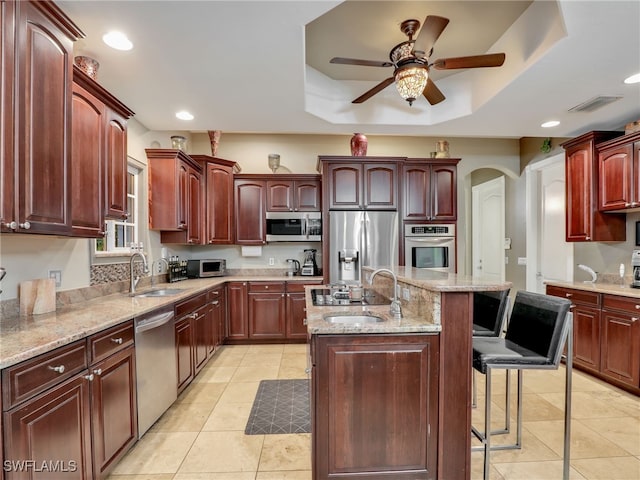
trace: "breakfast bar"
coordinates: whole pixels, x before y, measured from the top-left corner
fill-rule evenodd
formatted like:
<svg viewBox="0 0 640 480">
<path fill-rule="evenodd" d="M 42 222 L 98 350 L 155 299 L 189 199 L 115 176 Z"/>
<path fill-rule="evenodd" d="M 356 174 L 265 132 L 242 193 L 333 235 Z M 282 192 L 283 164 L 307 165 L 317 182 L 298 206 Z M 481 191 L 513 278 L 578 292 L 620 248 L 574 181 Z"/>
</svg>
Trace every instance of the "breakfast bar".
<svg viewBox="0 0 640 480">
<path fill-rule="evenodd" d="M 314 479 L 384 478 L 411 479 L 470 479 L 471 415 L 471 371 L 473 291 L 506 290 L 512 284 L 473 277 L 401 267 L 390 267 L 389 271 L 376 275 L 371 289 L 391 299 L 397 282 L 401 296 L 402 318 L 390 314 L 388 305 L 350 305 L 332 304 L 316 305 L 312 298 L 313 287 L 306 287 L 307 326 L 310 344 L 312 408 L 312 458 Z M 371 276 L 372 269 L 364 268 L 365 279 Z"/>
</svg>

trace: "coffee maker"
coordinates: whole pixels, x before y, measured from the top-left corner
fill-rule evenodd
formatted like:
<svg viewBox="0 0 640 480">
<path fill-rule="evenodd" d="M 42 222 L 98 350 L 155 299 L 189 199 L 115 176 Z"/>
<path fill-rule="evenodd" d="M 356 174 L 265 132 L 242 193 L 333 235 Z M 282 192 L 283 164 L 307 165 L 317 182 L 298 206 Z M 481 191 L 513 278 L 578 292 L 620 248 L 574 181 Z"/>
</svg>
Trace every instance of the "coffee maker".
<svg viewBox="0 0 640 480">
<path fill-rule="evenodd" d="M 640 288 L 640 250 L 633 250 L 631 262 L 633 276 L 632 280 L 631 287 L 636 288 Z"/>
<path fill-rule="evenodd" d="M 306 276 L 314 276 L 318 275 L 318 270 L 316 262 L 316 249 L 304 249 L 304 259 L 303 264 L 301 268 L 301 275 Z"/>
</svg>

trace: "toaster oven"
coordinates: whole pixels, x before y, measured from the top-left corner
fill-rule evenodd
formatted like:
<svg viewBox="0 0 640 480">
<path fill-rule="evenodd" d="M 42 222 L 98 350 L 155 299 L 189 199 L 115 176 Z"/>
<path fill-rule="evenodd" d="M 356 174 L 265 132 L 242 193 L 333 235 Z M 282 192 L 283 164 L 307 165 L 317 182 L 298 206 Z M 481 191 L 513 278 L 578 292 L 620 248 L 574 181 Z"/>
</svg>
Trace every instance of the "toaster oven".
<svg viewBox="0 0 640 480">
<path fill-rule="evenodd" d="M 226 275 L 226 259 L 196 259 L 187 261 L 187 278 L 203 278 L 221 276 Z"/>
</svg>

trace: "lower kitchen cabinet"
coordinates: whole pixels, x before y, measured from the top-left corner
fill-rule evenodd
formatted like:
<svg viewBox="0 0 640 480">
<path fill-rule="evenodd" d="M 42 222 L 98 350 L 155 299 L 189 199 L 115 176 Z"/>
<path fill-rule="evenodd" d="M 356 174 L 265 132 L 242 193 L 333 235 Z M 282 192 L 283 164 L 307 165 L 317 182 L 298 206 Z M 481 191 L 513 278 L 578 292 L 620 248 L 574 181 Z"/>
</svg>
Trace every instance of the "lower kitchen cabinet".
<svg viewBox="0 0 640 480">
<path fill-rule="evenodd" d="M 394 478 L 418 480 L 435 479 L 437 472 L 439 335 L 375 335 L 314 335 L 311 340 L 312 362 L 312 461 L 315 479 L 330 478 L 340 480 L 366 478 L 370 480 Z"/>
<path fill-rule="evenodd" d="M 192 357 L 193 334 L 193 330 L 190 318 L 183 318 L 175 323 L 176 358 L 177 368 L 177 388 L 178 394 L 188 386 L 195 376 Z"/>
<path fill-rule="evenodd" d="M 228 320 L 227 331 L 227 340 L 245 340 L 249 338 L 248 329 L 248 309 L 247 300 L 248 282 L 229 282 L 227 285 Z"/>
<path fill-rule="evenodd" d="M 249 338 L 254 340 L 261 339 L 283 339 L 286 337 L 285 318 L 285 282 L 250 282 L 248 292 L 248 324 Z"/>
<path fill-rule="evenodd" d="M 305 286 L 315 284 L 319 285 L 323 283 L 321 280 L 314 282 L 286 282 L 286 335 L 288 339 L 297 339 L 306 341 L 307 337 L 306 316 L 306 309 Z"/>
<path fill-rule="evenodd" d="M 209 349 L 210 355 L 211 355 L 223 344 L 226 337 L 226 287 L 223 285 L 210 290 L 208 296 L 210 308 L 211 322 L 211 333 Z"/>
</svg>

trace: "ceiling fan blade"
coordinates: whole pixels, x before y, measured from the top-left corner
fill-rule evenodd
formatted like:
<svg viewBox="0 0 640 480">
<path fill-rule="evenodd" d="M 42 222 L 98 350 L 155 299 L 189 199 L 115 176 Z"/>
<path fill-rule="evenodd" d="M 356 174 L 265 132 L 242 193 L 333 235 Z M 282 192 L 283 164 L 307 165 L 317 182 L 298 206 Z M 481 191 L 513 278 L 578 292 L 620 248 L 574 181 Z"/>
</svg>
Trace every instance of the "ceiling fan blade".
<svg viewBox="0 0 640 480">
<path fill-rule="evenodd" d="M 437 104 L 443 101 L 446 98 L 443 94 L 431 79 L 432 78 L 427 78 L 427 84 L 423 92 L 424 97 L 426 98 L 431 105 Z"/>
<path fill-rule="evenodd" d="M 394 82 L 394 77 L 389 77 L 381 82 L 373 88 L 369 90 L 359 97 L 352 101 L 352 103 L 357 104 L 362 103 L 368 99 L 381 91 L 388 86 Z"/>
<path fill-rule="evenodd" d="M 430 53 L 437 39 L 438 39 L 449 22 L 449 19 L 438 16 L 428 15 L 417 37 L 413 46 L 413 54 L 419 57 L 427 57 Z"/>
<path fill-rule="evenodd" d="M 495 54 L 490 54 L 473 56 L 448 58 L 435 60 L 431 66 L 439 70 L 469 68 L 492 67 L 498 67 L 503 65 L 506 57 L 504 53 L 497 53 Z"/>
<path fill-rule="evenodd" d="M 357 59 L 339 57 L 335 57 L 330 60 L 330 63 L 337 64 L 341 64 L 362 66 L 385 67 L 393 66 L 393 64 L 389 62 L 385 61 L 376 61 Z"/>
</svg>

